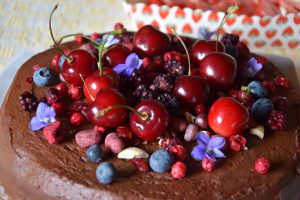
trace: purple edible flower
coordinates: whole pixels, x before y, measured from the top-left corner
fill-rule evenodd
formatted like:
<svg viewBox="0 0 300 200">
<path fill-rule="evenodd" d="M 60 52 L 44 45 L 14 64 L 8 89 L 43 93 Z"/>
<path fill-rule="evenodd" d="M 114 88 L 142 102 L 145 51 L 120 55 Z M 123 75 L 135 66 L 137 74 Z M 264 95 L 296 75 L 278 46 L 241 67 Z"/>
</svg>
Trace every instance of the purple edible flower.
<svg viewBox="0 0 300 200">
<path fill-rule="evenodd" d="M 257 58 L 251 57 L 246 64 L 243 71 L 243 75 L 247 77 L 252 78 L 261 70 L 263 65 L 256 60 L 256 59 Z"/>
<path fill-rule="evenodd" d="M 200 39 L 208 40 L 217 32 L 215 31 L 211 31 L 211 32 L 207 30 L 209 29 L 200 27 L 198 30 L 198 35 Z"/>
<path fill-rule="evenodd" d="M 199 161 L 202 160 L 207 157 L 208 158 L 214 161 L 216 161 L 216 158 L 224 158 L 225 156 L 221 150 L 219 149 L 223 148 L 226 142 L 224 138 L 225 137 L 217 136 L 211 137 L 203 131 L 200 131 L 196 136 L 197 146 L 194 147 L 191 153 L 191 154 L 194 159 Z"/>
<path fill-rule="evenodd" d="M 107 38 L 107 40 L 105 44 L 104 43 L 104 47 L 108 47 L 112 45 L 120 42 L 120 41 L 119 39 L 114 37 L 114 35 L 110 35 L 106 34 L 104 35 L 103 35 L 101 39 L 100 39 L 95 40 L 100 44 L 102 44 L 106 38 Z M 109 38 L 106 37 L 109 36 L 107 37 Z"/>
<path fill-rule="evenodd" d="M 49 124 L 55 121 L 55 118 L 56 114 L 54 108 L 50 107 L 46 104 L 42 102 L 40 102 L 37 108 L 36 115 L 36 116 L 32 118 L 30 122 L 29 127 L 32 131 L 36 131 L 41 129 L 45 127 Z"/>
<path fill-rule="evenodd" d="M 128 77 L 131 75 L 134 70 L 139 68 L 142 65 L 143 61 L 142 59 L 139 59 L 138 55 L 134 53 L 132 53 L 128 55 L 124 64 L 119 64 L 114 67 L 113 70 L 120 75 L 127 78 Z"/>
</svg>

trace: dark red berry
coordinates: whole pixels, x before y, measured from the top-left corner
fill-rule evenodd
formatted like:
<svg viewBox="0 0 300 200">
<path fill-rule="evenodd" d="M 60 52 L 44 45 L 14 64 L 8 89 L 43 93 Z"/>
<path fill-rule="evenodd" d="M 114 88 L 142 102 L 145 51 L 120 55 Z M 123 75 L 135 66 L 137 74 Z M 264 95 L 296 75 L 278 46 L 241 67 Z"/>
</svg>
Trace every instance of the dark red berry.
<svg viewBox="0 0 300 200">
<path fill-rule="evenodd" d="M 83 95 L 82 88 L 81 88 L 78 86 L 73 85 L 71 84 L 68 89 L 68 94 L 69 94 L 71 99 L 73 100 L 77 100 L 81 99 L 82 95 Z"/>
<path fill-rule="evenodd" d="M 178 138 L 176 137 L 170 138 L 172 137 L 168 136 L 166 137 L 160 138 L 159 143 L 159 145 L 160 147 L 165 149 L 168 150 L 172 147 L 176 145 L 179 145 L 180 142 Z"/>
<path fill-rule="evenodd" d="M 185 147 L 181 145 L 173 145 L 175 146 L 171 146 L 169 149 L 169 152 L 173 154 L 175 158 L 175 160 L 183 161 L 186 160 L 187 156 L 187 151 Z"/>
<path fill-rule="evenodd" d="M 61 116 L 63 113 L 63 105 L 60 103 L 56 102 L 54 103 L 53 103 L 49 106 L 53 108 L 54 108 L 56 115 L 57 116 Z"/>
<path fill-rule="evenodd" d="M 34 95 L 27 91 L 26 91 L 19 96 L 19 100 L 21 108 L 25 111 L 30 111 L 28 112 L 35 110 L 37 108 L 38 104 L 39 103 L 37 99 Z"/>
<path fill-rule="evenodd" d="M 134 164 L 134 165 L 138 171 L 143 172 L 148 172 L 149 170 L 149 166 L 147 162 L 145 160 L 137 158 L 133 158 L 135 159 L 130 159 L 129 161 Z"/>
<path fill-rule="evenodd" d="M 106 130 L 104 127 L 95 125 L 93 129 L 98 132 L 100 133 L 104 133 Z"/>
<path fill-rule="evenodd" d="M 96 40 L 100 38 L 101 36 L 101 34 L 97 33 L 92 33 L 90 36 L 90 37 L 92 40 Z"/>
<path fill-rule="evenodd" d="M 274 78 L 274 82 L 276 86 L 285 90 L 289 90 L 290 89 L 292 85 L 290 81 L 291 80 L 289 80 L 285 77 L 281 75 L 278 76 Z"/>
<path fill-rule="evenodd" d="M 242 151 L 240 150 L 242 149 L 246 149 L 246 140 L 243 136 L 239 135 L 234 135 L 229 138 L 229 143 L 230 149 L 236 152 Z"/>
<path fill-rule="evenodd" d="M 239 40 L 239 36 L 237 35 L 226 33 L 225 33 L 221 39 L 221 41 L 225 46 L 227 45 L 231 45 L 236 46 L 238 44 Z"/>
<path fill-rule="evenodd" d="M 71 124 L 75 126 L 78 126 L 82 125 L 85 119 L 84 115 L 83 114 L 79 112 L 76 112 L 71 115 L 70 120 Z"/>
<path fill-rule="evenodd" d="M 114 26 L 114 30 L 119 30 L 124 28 L 124 25 L 121 23 L 116 23 Z"/>
<path fill-rule="evenodd" d="M 58 65 L 60 57 L 60 55 L 55 55 L 52 59 L 51 63 L 52 63 L 53 66 L 57 69 L 58 69 L 59 65 Z"/>
<path fill-rule="evenodd" d="M 187 168 L 185 163 L 181 162 L 182 161 L 178 161 L 174 164 L 173 165 L 171 169 L 171 173 L 172 177 L 177 178 L 181 178 L 185 177 Z"/>
<path fill-rule="evenodd" d="M 262 158 L 258 158 L 255 162 L 255 169 L 258 173 L 263 174 L 267 173 L 269 170 L 271 166 L 270 162 L 266 158 L 260 157 Z"/>
<path fill-rule="evenodd" d="M 67 96 L 68 94 L 68 86 L 65 84 L 67 83 L 61 82 L 55 86 L 54 87 L 57 91 L 58 89 L 59 94 L 62 96 Z"/>
<path fill-rule="evenodd" d="M 75 112 L 81 112 L 83 115 L 86 111 L 86 109 L 88 105 L 86 105 L 88 104 L 82 101 L 75 101 L 71 103 L 68 109 L 70 115 L 71 114 Z"/>
<path fill-rule="evenodd" d="M 203 129 L 205 130 L 209 128 L 208 121 L 207 113 L 206 115 L 205 113 L 203 114 L 196 115 L 198 116 L 195 118 L 195 124 L 201 128 L 199 129 Z"/>
<path fill-rule="evenodd" d="M 29 84 L 31 84 L 33 81 L 33 77 L 27 77 L 25 81 Z"/>
<path fill-rule="evenodd" d="M 270 115 L 267 121 L 267 122 L 266 126 L 273 131 L 276 131 L 283 130 L 285 126 L 286 116 L 286 114 L 282 111 L 273 110 Z"/>
<path fill-rule="evenodd" d="M 118 135 L 118 137 L 129 139 L 132 139 L 134 135 L 134 134 L 131 129 L 130 127 L 126 126 L 120 126 L 122 127 L 118 127 L 116 130 L 116 134 Z"/>
<path fill-rule="evenodd" d="M 262 83 L 264 87 L 269 91 L 267 92 L 271 92 L 270 93 L 275 91 L 276 90 L 276 86 L 274 81 L 263 81 Z"/>
<path fill-rule="evenodd" d="M 247 128 L 248 127 L 249 128 L 253 128 L 257 126 L 257 123 L 253 117 L 249 117 L 248 124 Z"/>
<path fill-rule="evenodd" d="M 57 102 L 61 99 L 61 97 L 58 90 L 54 88 L 50 88 L 44 95 L 45 99 L 47 104 L 50 105 Z"/>
<path fill-rule="evenodd" d="M 237 47 L 237 48 L 239 52 L 239 57 L 248 57 L 250 55 L 250 51 L 247 45 L 243 42 L 238 42 Z"/>
<path fill-rule="evenodd" d="M 67 55 L 68 55 L 72 52 L 71 51 L 70 49 L 66 49 L 65 51 L 64 49 L 64 53 Z"/>
<path fill-rule="evenodd" d="M 274 105 L 274 109 L 277 110 L 282 111 L 286 111 L 288 107 L 288 102 L 289 104 L 288 98 L 283 96 L 276 96 L 278 97 L 274 97 L 271 99 Z"/>
<path fill-rule="evenodd" d="M 80 35 L 76 35 L 75 38 L 74 38 L 77 44 L 82 44 L 84 42 L 84 38 Z"/>
<path fill-rule="evenodd" d="M 176 51 L 172 51 L 170 52 L 166 52 L 163 57 L 163 59 L 165 62 L 170 61 L 176 61 L 182 63 L 186 63 L 187 61 L 187 57 L 180 53 Z"/>
<path fill-rule="evenodd" d="M 43 134 L 44 136 L 50 144 L 56 144 L 62 142 L 66 135 L 65 131 L 62 127 L 62 123 L 60 121 L 56 121 L 46 126 L 43 130 Z"/>
<path fill-rule="evenodd" d="M 264 64 L 268 61 L 266 57 L 262 56 L 257 56 L 259 57 L 256 57 L 257 62 L 263 65 Z"/>
<path fill-rule="evenodd" d="M 202 166 L 203 170 L 210 172 L 214 170 L 215 166 L 215 162 L 212 160 L 208 158 L 204 158 L 202 161 Z"/>
<path fill-rule="evenodd" d="M 197 115 L 202 114 L 206 114 L 207 113 L 207 109 L 205 105 L 206 104 L 200 103 L 202 104 L 198 104 L 194 109 L 195 114 Z"/>
</svg>

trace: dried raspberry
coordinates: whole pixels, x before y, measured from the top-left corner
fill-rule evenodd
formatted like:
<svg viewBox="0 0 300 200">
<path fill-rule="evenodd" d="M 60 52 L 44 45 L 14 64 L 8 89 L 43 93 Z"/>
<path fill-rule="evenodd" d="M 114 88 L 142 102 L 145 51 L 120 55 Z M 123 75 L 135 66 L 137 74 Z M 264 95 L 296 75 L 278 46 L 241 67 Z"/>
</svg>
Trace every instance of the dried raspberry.
<svg viewBox="0 0 300 200">
<path fill-rule="evenodd" d="M 236 152 L 238 152 L 243 148 L 245 150 L 247 149 L 246 144 L 246 140 L 243 136 L 239 135 L 234 135 L 229 138 L 229 143 L 230 149 Z"/>
<path fill-rule="evenodd" d="M 131 139 L 133 138 L 134 134 L 130 127 L 126 126 L 121 126 L 120 128 L 119 126 L 116 130 L 117 135 L 122 138 Z"/>
<path fill-rule="evenodd" d="M 198 104 L 194 109 L 195 114 L 197 115 L 201 114 L 205 114 L 207 112 L 207 108 L 206 108 L 205 104 Z"/>
<path fill-rule="evenodd" d="M 96 126 L 98 125 L 94 126 L 94 128 L 93 129 L 98 132 L 100 133 L 104 133 L 106 130 L 104 127 L 100 126 Z"/>
<path fill-rule="evenodd" d="M 186 160 L 187 156 L 187 152 L 186 148 L 181 145 L 175 145 L 169 148 L 169 152 L 173 154 L 176 160 L 182 161 Z"/>
<path fill-rule="evenodd" d="M 174 164 L 173 165 L 171 169 L 171 173 L 172 177 L 177 178 L 181 178 L 185 177 L 187 168 L 185 163 L 178 161 Z"/>
<path fill-rule="evenodd" d="M 143 172 L 148 172 L 149 170 L 149 166 L 147 162 L 145 160 L 137 158 L 132 159 L 128 160 L 133 164 L 134 164 L 134 165 L 138 171 Z"/>
<path fill-rule="evenodd" d="M 168 137 L 160 138 L 159 143 L 160 147 L 164 148 L 164 149 L 168 150 L 173 146 L 178 145 L 180 142 L 178 138 L 176 137 L 171 138 L 171 136 L 166 136 Z"/>
<path fill-rule="evenodd" d="M 225 45 L 231 45 L 236 46 L 238 44 L 239 40 L 239 36 L 237 35 L 226 33 L 225 33 L 221 39 L 221 42 Z"/>
<path fill-rule="evenodd" d="M 291 87 L 291 83 L 288 79 L 281 75 L 280 75 L 276 77 L 275 76 L 274 81 L 275 85 L 285 90 L 289 90 Z"/>
<path fill-rule="evenodd" d="M 257 56 L 259 57 L 256 57 L 257 62 L 263 65 L 264 64 L 268 61 L 266 57 L 262 56 Z"/>
<path fill-rule="evenodd" d="M 53 67 L 54 66 L 57 70 L 59 66 L 59 63 L 60 55 L 55 55 L 52 59 L 51 64 L 52 62 Z"/>
<path fill-rule="evenodd" d="M 156 76 L 153 81 L 153 88 L 150 89 L 158 90 L 164 92 L 171 92 L 173 89 L 173 82 L 170 78 L 163 74 L 160 74 Z"/>
<path fill-rule="evenodd" d="M 78 44 L 82 44 L 84 42 L 84 38 L 80 35 L 76 35 L 75 38 L 74 38 L 76 43 Z"/>
<path fill-rule="evenodd" d="M 239 57 L 248 57 L 250 55 L 250 51 L 247 45 L 243 42 L 238 42 L 237 46 L 239 53 Z"/>
<path fill-rule="evenodd" d="M 202 161 L 202 166 L 203 170 L 210 172 L 214 170 L 215 166 L 215 162 L 212 160 L 208 158 L 204 158 Z"/>
<path fill-rule="evenodd" d="M 40 67 L 38 64 L 34 64 L 36 65 L 33 65 L 33 71 L 37 71 Z"/>
<path fill-rule="evenodd" d="M 119 30 L 124 28 L 124 25 L 121 23 L 116 23 L 114 26 L 114 30 Z"/>
<path fill-rule="evenodd" d="M 54 108 L 56 115 L 57 116 L 61 116 L 63 113 L 63 105 L 60 103 L 56 102 L 52 104 L 51 103 L 50 107 Z"/>
<path fill-rule="evenodd" d="M 27 91 L 26 91 L 19 96 L 19 100 L 21 108 L 25 111 L 30 111 L 28 112 L 35 110 L 37 108 L 38 104 L 39 103 L 37 99 L 34 95 Z"/>
<path fill-rule="evenodd" d="M 283 96 L 276 96 L 278 97 L 274 97 L 271 99 L 274 105 L 274 109 L 277 110 L 282 111 L 286 111 L 288 107 L 288 98 Z"/>
<path fill-rule="evenodd" d="M 258 158 L 255 162 L 255 169 L 258 173 L 263 174 L 267 173 L 269 170 L 271 166 L 270 162 L 266 159 L 262 157 L 260 158 Z"/>
<path fill-rule="evenodd" d="M 70 120 L 71 124 L 75 126 L 79 126 L 80 125 L 84 122 L 85 118 L 83 114 L 79 112 L 76 112 L 72 114 L 70 118 Z"/>
<path fill-rule="evenodd" d="M 57 90 L 58 90 L 59 94 L 62 96 L 67 96 L 68 92 L 68 87 L 64 82 L 60 82 L 60 83 L 53 87 Z"/>
<path fill-rule="evenodd" d="M 95 32 L 94 34 L 93 32 L 90 36 L 90 37 L 92 40 L 96 40 L 101 38 L 101 34 Z M 92 55 L 93 55 L 93 54 L 92 53 Z"/>
<path fill-rule="evenodd" d="M 276 86 L 274 82 L 272 81 L 263 81 L 262 83 L 264 87 L 269 91 L 267 92 L 274 92 L 276 90 Z"/>
<path fill-rule="evenodd" d="M 61 97 L 58 90 L 54 88 L 50 88 L 44 95 L 45 99 L 47 104 L 49 105 L 53 104 L 57 102 L 61 99 Z"/>
<path fill-rule="evenodd" d="M 29 84 L 31 84 L 33 81 L 33 77 L 27 77 L 25 81 Z"/>
<path fill-rule="evenodd" d="M 77 101 L 75 100 L 79 100 L 82 96 L 83 93 L 81 88 L 77 86 L 73 85 L 70 85 L 68 90 L 68 94 L 69 94 L 71 99 Z"/>
<path fill-rule="evenodd" d="M 62 125 L 60 121 L 56 121 L 46 126 L 43 130 L 43 134 L 44 136 L 50 144 L 56 144 L 62 142 L 65 137 L 65 132 L 62 127 Z"/>
<path fill-rule="evenodd" d="M 270 129 L 274 131 L 283 130 L 285 126 L 286 117 L 285 113 L 281 111 L 273 110 L 270 115 L 267 121 L 267 122 L 266 126 Z"/>
</svg>

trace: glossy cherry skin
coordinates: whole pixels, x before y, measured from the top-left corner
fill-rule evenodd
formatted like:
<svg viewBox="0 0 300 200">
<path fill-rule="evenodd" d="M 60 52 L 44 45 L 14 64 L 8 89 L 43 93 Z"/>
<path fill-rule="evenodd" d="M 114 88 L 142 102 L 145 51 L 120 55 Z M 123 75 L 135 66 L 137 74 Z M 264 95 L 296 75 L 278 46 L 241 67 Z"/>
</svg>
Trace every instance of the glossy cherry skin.
<svg viewBox="0 0 300 200">
<path fill-rule="evenodd" d="M 62 67 L 62 75 L 64 79 L 65 80 L 69 83 L 75 85 L 82 85 L 83 83 L 80 74 L 82 75 L 83 79 L 85 79 L 89 76 L 96 70 L 97 66 L 97 61 L 94 56 L 93 56 L 88 52 L 84 50 L 80 49 L 75 49 L 68 55 L 71 59 L 70 63 L 66 58 L 65 60 Z"/>
<path fill-rule="evenodd" d="M 224 137 L 229 137 L 236 134 L 241 134 L 246 130 L 249 118 L 249 114 L 247 109 L 240 103 L 234 99 L 230 97 L 222 97 L 220 98 L 214 102 L 209 111 L 208 116 L 208 123 L 211 129 L 216 133 Z"/>
<path fill-rule="evenodd" d="M 169 49 L 171 44 L 171 40 L 170 36 L 160 31 L 154 27 L 150 25 L 146 25 L 139 29 L 134 36 L 133 40 L 133 44 L 134 50 L 139 56 L 144 57 L 152 57 L 156 55 L 161 55 Z"/>
<path fill-rule="evenodd" d="M 116 90 L 112 88 L 102 88 L 98 93 L 95 100 L 96 101 L 91 102 L 87 108 L 87 112 L 88 120 L 94 125 L 96 125 L 111 128 L 117 128 L 117 127 L 122 125 L 125 123 L 128 116 L 128 109 L 124 108 L 114 108 L 110 110 L 105 114 L 101 117 L 97 117 L 96 114 L 97 112 L 102 110 L 110 106 L 117 105 L 126 105 L 125 99 L 123 95 L 119 92 Z"/>
<path fill-rule="evenodd" d="M 198 67 L 204 57 L 208 54 L 214 52 L 216 52 L 216 41 L 200 40 L 202 39 L 195 41 L 191 48 L 191 58 L 193 62 Z M 225 52 L 225 47 L 222 42 L 218 42 L 218 52 Z"/>
<path fill-rule="evenodd" d="M 199 74 L 206 79 L 209 85 L 213 88 L 220 91 L 225 91 L 231 88 L 232 85 L 235 79 L 237 71 L 237 64 L 234 58 L 231 56 L 227 54 L 219 52 L 213 52 L 215 53 L 211 53 L 204 57 L 204 58 L 201 62 L 198 69 L 199 70 Z"/>
<path fill-rule="evenodd" d="M 209 97 L 210 88 L 206 81 L 201 77 L 199 76 L 180 76 L 175 82 L 173 93 L 177 96 L 182 103 L 188 106 L 193 107 L 194 107 L 199 104 L 204 103 L 206 102 Z"/>
<path fill-rule="evenodd" d="M 105 67 L 103 68 L 102 69 L 102 75 L 105 76 L 109 78 L 114 82 L 115 88 L 119 88 L 120 84 L 120 76 L 111 68 Z M 93 75 L 96 76 L 100 76 L 100 74 L 99 70 L 95 70 L 97 71 L 94 71 Z"/>
<path fill-rule="evenodd" d="M 151 99 L 146 99 L 139 103 L 135 108 L 138 112 L 142 113 L 146 113 L 148 115 L 147 119 L 143 120 L 139 115 L 135 113 L 131 113 L 130 120 L 130 125 L 133 132 L 140 138 L 146 141 L 152 141 L 156 139 L 165 131 L 169 123 L 169 115 L 165 107 L 159 102 L 155 100 Z"/>
<path fill-rule="evenodd" d="M 127 57 L 130 53 L 130 50 L 125 46 L 121 44 L 116 44 L 111 46 L 110 46 L 106 52 L 104 54 L 102 60 L 104 65 L 112 68 L 119 64 L 124 64 Z"/>
<path fill-rule="evenodd" d="M 93 102 L 93 101 L 96 97 L 96 96 L 100 89 L 102 89 L 108 87 L 112 88 L 116 88 L 116 87 L 113 81 L 109 77 L 105 76 L 99 76 L 91 75 L 85 79 L 85 84 L 83 87 L 84 94 L 86 98 L 89 102 Z"/>
</svg>

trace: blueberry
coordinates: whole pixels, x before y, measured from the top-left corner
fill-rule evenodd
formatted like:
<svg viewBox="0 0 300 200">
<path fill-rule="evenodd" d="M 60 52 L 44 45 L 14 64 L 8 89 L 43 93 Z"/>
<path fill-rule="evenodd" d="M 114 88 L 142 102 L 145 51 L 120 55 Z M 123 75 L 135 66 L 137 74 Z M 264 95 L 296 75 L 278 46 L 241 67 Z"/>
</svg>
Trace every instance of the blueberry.
<svg viewBox="0 0 300 200">
<path fill-rule="evenodd" d="M 63 55 L 61 56 L 60 56 L 58 64 L 59 68 L 62 69 L 65 59 L 65 56 Z"/>
<path fill-rule="evenodd" d="M 101 160 L 101 156 L 102 154 L 99 146 L 97 145 L 93 145 L 89 147 L 86 152 L 86 156 L 89 161 L 96 163 L 96 162 L 100 162 Z"/>
<path fill-rule="evenodd" d="M 163 149 L 160 149 L 156 151 L 150 156 L 149 164 L 150 162 L 150 168 L 151 166 L 152 170 L 158 173 L 162 173 L 166 172 L 170 169 L 172 165 L 174 160 L 172 154 L 170 154 L 167 150 Z"/>
<path fill-rule="evenodd" d="M 43 67 L 41 67 L 33 73 L 33 80 L 35 84 L 41 87 L 50 86 L 56 84 L 59 80 L 57 73 L 53 70 L 49 68 Z"/>
<path fill-rule="evenodd" d="M 260 81 L 251 81 L 248 85 L 248 89 L 250 93 L 251 94 L 256 97 L 258 98 L 262 98 L 266 97 L 268 93 L 267 92 L 266 88 L 264 88 L 264 87 Z"/>
<path fill-rule="evenodd" d="M 116 178 L 116 170 L 113 164 L 109 162 L 104 162 L 97 167 L 96 172 L 96 176 L 98 181 L 103 184 L 109 184 L 113 182 Z"/>
<path fill-rule="evenodd" d="M 258 99 L 252 106 L 251 110 L 251 114 L 255 119 L 256 121 L 264 123 L 267 119 L 272 111 L 273 111 L 274 107 L 272 101 L 266 98 L 260 98 L 262 99 Z"/>
<path fill-rule="evenodd" d="M 225 52 L 235 58 L 237 58 L 239 54 L 239 52 L 237 48 L 238 47 L 236 47 L 232 45 L 226 45 L 225 48 Z"/>
</svg>

